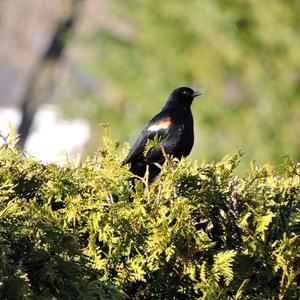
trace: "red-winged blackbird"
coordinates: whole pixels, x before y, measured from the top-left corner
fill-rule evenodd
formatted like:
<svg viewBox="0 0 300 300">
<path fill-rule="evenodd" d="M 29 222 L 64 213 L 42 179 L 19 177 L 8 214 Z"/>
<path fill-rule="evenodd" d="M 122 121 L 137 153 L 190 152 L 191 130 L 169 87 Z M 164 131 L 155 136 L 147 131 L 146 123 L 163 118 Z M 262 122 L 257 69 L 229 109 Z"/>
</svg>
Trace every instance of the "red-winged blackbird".
<svg viewBox="0 0 300 300">
<path fill-rule="evenodd" d="M 194 98 L 202 94 L 187 87 L 181 87 L 174 90 L 170 95 L 162 109 L 162 111 L 155 116 L 148 122 L 131 149 L 127 157 L 123 162 L 123 165 L 131 163 L 130 171 L 137 176 L 144 177 L 148 165 L 149 171 L 149 182 L 153 182 L 161 171 L 161 168 L 165 161 L 165 154 L 172 156 L 179 159 L 190 154 L 194 142 L 193 121 L 191 106 Z M 144 151 L 148 140 L 156 140 L 156 136 L 159 142 L 148 151 Z"/>
</svg>

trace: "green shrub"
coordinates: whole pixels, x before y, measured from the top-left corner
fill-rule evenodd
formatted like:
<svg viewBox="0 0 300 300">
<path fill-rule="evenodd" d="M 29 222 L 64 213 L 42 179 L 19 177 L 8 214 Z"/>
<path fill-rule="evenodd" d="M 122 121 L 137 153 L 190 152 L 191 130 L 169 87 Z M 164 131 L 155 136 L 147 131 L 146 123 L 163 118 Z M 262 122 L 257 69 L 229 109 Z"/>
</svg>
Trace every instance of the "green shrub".
<svg viewBox="0 0 300 300">
<path fill-rule="evenodd" d="M 106 139 L 106 148 L 99 150 L 94 159 L 89 159 L 77 164 L 69 162 L 62 166 L 54 164 L 45 165 L 17 151 L 14 140 L 6 142 L 0 149 L 0 299 L 229 299 L 300 299 L 299 276 L 300 165 L 287 158 L 280 167 L 264 166 L 253 166 L 243 178 L 233 175 L 242 155 L 226 156 L 221 162 L 197 165 L 183 159 L 176 163 L 171 160 L 167 162 L 159 179 L 149 187 L 144 180 L 138 181 L 133 189 L 130 179 L 131 175 L 127 167 L 119 167 L 127 149 L 117 151 L 117 144 Z"/>
</svg>

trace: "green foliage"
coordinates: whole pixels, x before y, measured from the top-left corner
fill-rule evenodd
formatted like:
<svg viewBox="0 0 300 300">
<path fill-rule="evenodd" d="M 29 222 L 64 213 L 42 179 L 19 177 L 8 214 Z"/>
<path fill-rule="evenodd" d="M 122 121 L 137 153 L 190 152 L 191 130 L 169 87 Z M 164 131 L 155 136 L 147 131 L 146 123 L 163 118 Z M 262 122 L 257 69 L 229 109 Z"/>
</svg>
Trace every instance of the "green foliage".
<svg viewBox="0 0 300 300">
<path fill-rule="evenodd" d="M 299 279 L 300 260 L 299 243 L 300 164 L 292 162 L 288 157 L 278 169 L 267 164 L 261 167 L 252 165 L 251 170 L 243 177 L 238 177 L 233 173 L 241 158 L 241 154 L 226 157 L 220 162 L 194 165 L 187 160 L 167 160 L 160 178 L 149 187 L 146 181 L 138 180 L 133 189 L 130 171 L 127 166 L 119 167 L 128 149 L 117 150 L 118 144 L 109 140 L 106 135 L 105 140 L 106 147 L 98 151 L 94 158 L 76 164 L 68 161 L 63 167 L 54 164 L 44 165 L 17 150 L 13 141 L 4 144 L 0 149 L 0 299 L 9 299 L 124 299 L 300 299 Z"/>
<path fill-rule="evenodd" d="M 85 39 L 78 40 L 79 46 L 88 45 L 89 56 L 81 62 L 86 71 L 102 80 L 102 93 L 83 99 L 84 95 L 78 91 L 72 94 L 71 101 L 78 98 L 77 104 L 69 103 L 68 110 L 73 107 L 76 112 L 84 112 L 95 122 L 110 122 L 112 126 L 112 133 L 119 141 L 129 140 L 133 142 L 147 120 L 161 108 L 170 91 L 175 87 L 186 85 L 201 89 L 205 92 L 193 105 L 195 121 L 195 146 L 191 155 L 196 159 L 220 160 L 226 153 L 236 153 L 240 148 L 246 152 L 240 168 L 245 170 L 250 161 L 278 163 L 283 155 L 288 153 L 298 160 L 300 159 L 299 144 L 300 129 L 299 124 L 300 107 L 299 103 L 300 87 L 300 75 L 299 2 L 294 0 L 237 1 L 219 0 L 189 0 L 188 2 L 180 0 L 110 0 L 99 14 L 108 23 L 100 29 L 96 27 L 93 33 Z M 94 145 L 100 144 L 95 134 Z"/>
</svg>

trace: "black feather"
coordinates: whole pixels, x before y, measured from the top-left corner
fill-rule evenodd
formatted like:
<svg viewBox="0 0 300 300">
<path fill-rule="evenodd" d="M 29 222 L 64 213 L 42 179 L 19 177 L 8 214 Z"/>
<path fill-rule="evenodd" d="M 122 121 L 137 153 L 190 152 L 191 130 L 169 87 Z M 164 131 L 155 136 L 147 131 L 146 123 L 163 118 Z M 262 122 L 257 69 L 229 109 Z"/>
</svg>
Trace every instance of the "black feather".
<svg viewBox="0 0 300 300">
<path fill-rule="evenodd" d="M 160 172 L 161 168 L 165 161 L 165 154 L 178 158 L 188 156 L 194 144 L 193 122 L 193 118 L 191 110 L 191 105 L 195 97 L 201 94 L 189 88 L 183 87 L 184 88 L 175 89 L 170 95 L 161 112 L 152 118 L 146 125 L 130 150 L 128 155 L 122 164 L 131 164 L 130 170 L 134 174 L 141 177 L 144 176 L 148 165 L 149 171 L 149 181 L 153 182 Z M 145 150 L 148 140 L 154 140 L 156 136 L 160 144 L 153 146 L 145 155 Z"/>
</svg>

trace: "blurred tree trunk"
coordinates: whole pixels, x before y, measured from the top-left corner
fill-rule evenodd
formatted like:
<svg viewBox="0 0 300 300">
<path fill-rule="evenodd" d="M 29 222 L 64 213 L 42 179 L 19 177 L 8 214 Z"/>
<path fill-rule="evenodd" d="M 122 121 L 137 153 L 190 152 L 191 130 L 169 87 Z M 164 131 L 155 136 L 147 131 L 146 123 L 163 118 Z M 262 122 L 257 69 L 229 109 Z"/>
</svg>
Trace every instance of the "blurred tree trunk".
<svg viewBox="0 0 300 300">
<path fill-rule="evenodd" d="M 72 0 L 69 14 L 64 21 L 59 23 L 49 43 L 49 45 L 33 72 L 31 77 L 28 81 L 28 85 L 25 91 L 23 99 L 21 102 L 21 121 L 18 129 L 18 133 L 20 136 L 19 143 L 19 147 L 23 149 L 28 136 L 36 113 L 40 105 L 46 101 L 49 86 L 53 79 L 55 67 L 59 62 L 65 50 L 78 16 L 81 0 Z"/>
</svg>

